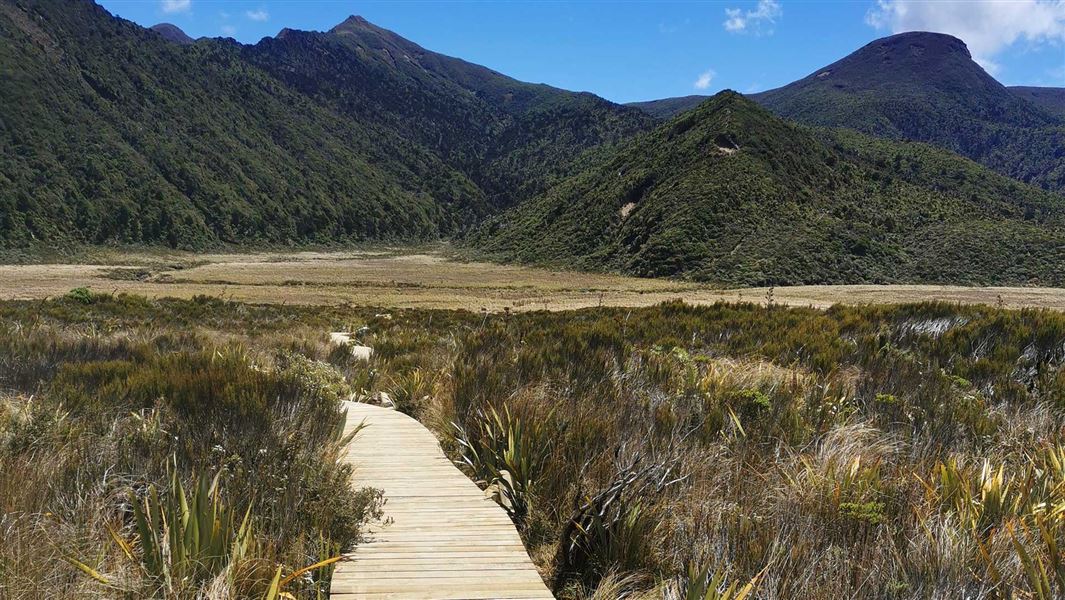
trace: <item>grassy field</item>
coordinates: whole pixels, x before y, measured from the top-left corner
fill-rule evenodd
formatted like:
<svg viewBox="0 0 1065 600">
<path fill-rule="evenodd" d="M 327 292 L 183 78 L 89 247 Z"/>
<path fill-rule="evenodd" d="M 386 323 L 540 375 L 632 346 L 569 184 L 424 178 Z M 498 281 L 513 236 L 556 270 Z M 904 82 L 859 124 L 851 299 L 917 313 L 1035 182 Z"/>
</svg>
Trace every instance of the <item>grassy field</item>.
<svg viewBox="0 0 1065 600">
<path fill-rule="evenodd" d="M 291 573 L 354 544 L 378 505 L 372 490 L 359 491 L 359 474 L 336 464 L 338 398 L 388 393 L 399 408 L 427 424 L 470 476 L 492 490 L 513 518 L 540 569 L 561 599 L 705 598 L 708 582 L 754 584 L 754 598 L 827 600 L 841 598 L 1060 598 L 1065 591 L 1065 435 L 1065 316 L 1055 311 L 935 303 L 817 309 L 748 303 L 693 306 L 677 302 L 642 308 L 594 308 L 568 312 L 480 313 L 473 311 L 356 308 L 245 303 L 215 299 L 161 300 L 78 292 L 45 301 L 0 301 L 0 597 L 262 597 L 274 572 Z M 255 543 L 206 569 L 167 561 L 162 575 L 148 563 L 146 538 L 130 506 L 151 504 L 153 485 L 164 499 L 180 484 L 191 490 L 201 476 L 218 478 L 218 496 L 232 515 L 250 511 Z M 329 344 L 327 331 L 347 330 L 376 351 L 368 364 Z M 328 584 L 328 570 L 291 581 L 286 589 L 298 598 L 315 598 Z M 80 560 L 101 578 L 89 577 L 70 560 Z"/>
<path fill-rule="evenodd" d="M 153 297 L 189 298 L 202 295 L 259 303 L 485 310 L 492 311 L 564 310 L 601 306 L 649 306 L 677 298 L 691 304 L 708 304 L 721 301 L 773 302 L 786 305 L 825 307 L 838 303 L 853 304 L 900 303 L 942 300 L 967 304 L 988 304 L 1016 308 L 1031 307 L 1065 309 L 1065 289 L 1026 287 L 991 288 L 921 285 L 798 286 L 770 289 L 758 288 L 730 290 L 686 282 L 510 266 L 453 259 L 445 247 L 381 248 L 356 252 L 317 252 L 234 254 L 141 253 L 95 250 L 77 264 L 57 262 L 38 264 L 0 265 L 0 299 L 39 299 L 61 295 L 78 286 L 96 291 L 132 293 Z"/>
<path fill-rule="evenodd" d="M 469 262 L 440 247 L 331 252 L 207 254 L 94 251 L 81 262 L 0 265 L 0 534 L 0 598 L 143 596 L 262 599 L 278 577 L 296 598 L 319 598 L 329 586 L 329 565 L 298 575 L 300 570 L 358 544 L 364 525 L 379 516 L 382 498 L 359 485 L 358 472 L 340 464 L 339 399 L 390 396 L 398 408 L 427 424 L 472 478 L 495 491 L 558 597 L 571 600 L 704 597 L 707 586 L 751 583 L 757 598 L 976 598 L 1057 598 L 1065 589 L 1065 323 L 1065 289 L 927 286 L 831 286 L 730 290 L 688 283 Z M 172 552 L 182 537 L 171 532 L 184 494 L 205 522 L 229 523 L 207 536 L 216 543 Z M 328 331 L 350 331 L 376 352 L 368 364 L 329 344 Z"/>
</svg>

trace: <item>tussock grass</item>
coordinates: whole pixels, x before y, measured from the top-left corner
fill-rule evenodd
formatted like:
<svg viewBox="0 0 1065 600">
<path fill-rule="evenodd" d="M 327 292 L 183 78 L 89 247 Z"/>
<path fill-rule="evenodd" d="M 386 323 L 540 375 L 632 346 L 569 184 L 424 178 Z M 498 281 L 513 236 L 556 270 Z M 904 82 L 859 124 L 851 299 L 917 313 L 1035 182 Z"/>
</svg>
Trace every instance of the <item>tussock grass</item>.
<svg viewBox="0 0 1065 600">
<path fill-rule="evenodd" d="M 1047 479 L 1047 455 L 1032 448 L 1056 447 L 1061 437 L 1061 376 L 1065 318 L 1058 313 L 969 308 L 941 304 L 814 310 L 746 305 L 688 306 L 670 303 L 646 311 L 599 310 L 558 317 L 542 314 L 488 324 L 466 336 L 453 366 L 451 407 L 459 423 L 478 423 L 486 411 L 505 404 L 516 418 L 536 423 L 548 409 L 557 424 L 540 480 L 532 484 L 535 512 L 523 523 L 527 543 L 557 549 L 533 555 L 559 557 L 547 565 L 556 578 L 556 591 L 575 597 L 593 596 L 598 585 L 615 591 L 620 577 L 641 574 L 636 591 L 659 590 L 695 565 L 720 577 L 720 592 L 758 578 L 754 598 L 902 598 L 967 596 L 981 598 L 1063 594 L 1055 579 L 1062 528 L 1042 516 L 1057 499 L 1034 491 L 1055 488 Z M 612 488 L 627 472 L 613 457 L 621 450 L 655 456 L 660 468 L 676 455 L 677 484 L 640 492 L 630 506 L 621 500 L 592 512 L 599 518 L 620 515 L 618 528 L 642 538 L 632 554 L 632 535 L 617 533 L 582 561 L 564 559 L 570 531 L 599 531 L 596 519 L 574 518 L 572 508 Z M 967 466 L 951 473 L 964 496 L 935 487 L 951 459 Z"/>
<path fill-rule="evenodd" d="M 352 474 L 335 463 L 339 399 L 387 392 L 439 434 L 447 451 L 507 504 L 533 557 L 562 598 L 708 597 L 753 586 L 748 598 L 1052 598 L 1061 596 L 1065 443 L 1065 314 L 939 304 L 808 309 L 733 303 L 696 307 L 674 302 L 644 309 L 599 308 L 566 313 L 495 314 L 412 310 L 333 309 L 248 305 L 211 299 L 160 301 L 94 295 L 89 298 L 0 305 L 0 478 L 28 484 L 0 486 L 1 528 L 9 543 L 0 549 L 0 594 L 31 598 L 59 588 L 71 597 L 99 592 L 99 585 L 60 559 L 54 540 L 110 577 L 137 578 L 114 548 L 107 527 L 119 527 L 129 494 L 167 484 L 167 464 L 175 459 L 182 477 L 221 472 L 225 497 L 252 504 L 267 560 L 289 572 L 324 559 L 323 544 L 355 544 L 362 520 L 375 512 L 372 492 L 347 492 Z M 359 339 L 376 350 L 369 364 L 327 346 L 327 331 L 365 328 Z M 295 592 L 313 598 L 313 581 Z M 271 570 L 244 589 L 270 582 Z"/>
<path fill-rule="evenodd" d="M 359 541 L 364 523 L 379 514 L 379 492 L 352 488 L 352 468 L 341 463 L 343 417 L 339 402 L 347 391 L 343 379 L 332 366 L 278 346 L 215 345 L 212 334 L 157 323 L 121 326 L 104 325 L 99 315 L 84 321 L 69 317 L 68 310 L 102 310 L 121 315 L 125 300 L 68 298 L 50 307 L 57 313 L 47 318 L 33 310 L 3 322 L 0 337 L 7 359 L 0 367 L 0 384 L 9 391 L 0 406 L 0 510 L 5 542 L 0 549 L 0 597 L 99 597 L 102 593 L 138 597 L 261 597 L 278 567 L 287 575 L 351 547 Z M 222 527 L 208 547 L 192 546 L 188 560 L 178 560 L 177 541 L 188 536 L 168 537 L 175 530 L 176 492 L 198 489 L 197 472 L 211 475 L 210 501 L 232 526 Z M 286 589 L 309 598 L 328 591 L 328 581 L 317 572 L 290 582 Z M 158 506 L 157 496 L 169 497 L 165 514 L 146 527 L 135 506 Z M 217 548 L 242 547 L 219 556 Z M 201 527 L 197 543 L 208 544 Z"/>
</svg>

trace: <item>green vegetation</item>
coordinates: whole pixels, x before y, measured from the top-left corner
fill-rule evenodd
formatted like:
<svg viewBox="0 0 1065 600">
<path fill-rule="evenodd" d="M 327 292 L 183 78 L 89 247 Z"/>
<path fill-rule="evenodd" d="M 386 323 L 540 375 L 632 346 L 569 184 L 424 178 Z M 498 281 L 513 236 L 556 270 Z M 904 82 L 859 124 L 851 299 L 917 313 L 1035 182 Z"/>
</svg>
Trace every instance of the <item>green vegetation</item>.
<svg viewBox="0 0 1065 600">
<path fill-rule="evenodd" d="M 1014 86 L 1008 89 L 1016 95 L 1028 101 L 1037 105 L 1045 111 L 1065 120 L 1065 88 Z"/>
<path fill-rule="evenodd" d="M 543 85 L 525 83 L 458 59 L 436 54 L 358 17 L 352 17 L 326 33 L 285 30 L 278 36 L 241 49 L 244 58 L 298 91 L 357 121 L 370 121 L 432 151 L 453 168 L 465 174 L 483 190 L 491 207 L 509 206 L 541 191 L 548 182 L 569 170 L 571 162 L 590 147 L 613 142 L 649 126 L 652 120 L 638 110 L 623 108 L 591 94 L 572 93 Z M 417 59 L 396 60 L 401 56 Z"/>
<path fill-rule="evenodd" d="M 335 114 L 283 86 L 260 70 L 244 63 L 233 45 L 216 39 L 181 47 L 133 24 L 115 19 L 90 2 L 69 0 L 22 5 L 0 1 L 0 29 L 7 41 L 0 50 L 0 64 L 7 76 L 0 88 L 0 100 L 6 107 L 0 177 L 5 192 L 0 198 L 0 239 L 5 246 L 71 243 L 152 243 L 193 249 L 220 242 L 319 242 L 373 238 L 438 236 L 477 211 L 479 196 L 475 188 L 428 153 L 392 136 Z"/>
<path fill-rule="evenodd" d="M 533 494 L 533 482 L 540 477 L 543 463 L 550 449 L 550 419 L 524 423 L 514 418 L 505 405 L 501 413 L 491 406 L 486 413 L 479 414 L 475 420 L 475 429 L 468 431 L 463 426 L 455 425 L 455 441 L 459 444 L 461 460 L 472 472 L 479 483 L 494 490 L 499 503 L 516 523 L 523 524 L 531 511 L 530 501 Z"/>
<path fill-rule="evenodd" d="M 195 589 L 245 559 L 252 549 L 253 536 L 250 507 L 242 518 L 221 499 L 219 483 L 221 472 L 212 480 L 201 474 L 197 484 L 188 492 L 175 474 L 162 500 L 154 485 L 150 486 L 143 500 L 133 495 L 131 499 L 141 553 L 140 562 L 144 569 L 146 578 L 155 585 L 162 585 L 173 595 L 175 586 L 188 585 Z M 133 545 L 114 534 L 115 542 L 130 560 L 134 560 Z M 112 583 L 94 571 L 86 571 L 102 583 Z M 85 570 L 85 564 L 78 561 L 76 565 Z"/>
<path fill-rule="evenodd" d="M 1065 315 L 938 304 L 798 309 L 735 303 L 693 308 L 676 302 L 645 309 L 591 309 L 568 313 L 482 314 L 430 311 L 257 306 L 207 299 L 176 301 L 80 294 L 66 299 L 0 304 L 0 383 L 0 478 L 0 507 L 7 544 L 0 547 L 0 595 L 19 597 L 46 594 L 95 597 L 103 585 L 63 558 L 76 558 L 110 581 L 141 590 L 152 581 L 126 557 L 110 532 L 129 542 L 140 537 L 129 500 L 180 487 L 170 482 L 175 465 L 187 497 L 216 498 L 238 522 L 250 505 L 257 559 L 231 572 L 237 595 L 261 596 L 270 583 L 319 562 L 357 539 L 359 523 L 376 509 L 372 492 L 346 492 L 349 473 L 336 465 L 338 400 L 350 393 L 369 396 L 415 378 L 426 395 L 417 414 L 440 436 L 447 450 L 510 511 L 530 550 L 561 597 L 804 598 L 949 596 L 1054 598 L 1062 595 L 1060 549 L 1065 540 L 1065 374 Z M 325 331 L 363 328 L 360 340 L 378 350 L 368 366 L 327 347 Z M 313 597 L 329 566 L 286 583 L 297 597 Z"/>
<path fill-rule="evenodd" d="M 670 276 L 743 285 L 826 283 L 932 282 L 1058 285 L 1064 281 L 1063 201 L 1058 197 L 1003 177 L 965 159 L 927 145 L 881 140 L 846 131 L 814 130 L 788 124 L 736 93 L 724 92 L 694 109 L 612 150 L 604 151 L 584 170 L 501 217 L 491 219 L 470 239 L 474 246 L 499 259 L 613 270 L 644 276 Z"/>
<path fill-rule="evenodd" d="M 673 304 L 646 310 L 591 310 L 569 315 L 525 315 L 492 324 L 466 337 L 447 404 L 472 427 L 505 402 L 512 419 L 527 423 L 554 422 L 551 451 L 532 487 L 534 509 L 522 528 L 533 552 L 555 567 L 557 590 L 565 597 L 588 597 L 598 586 L 617 586 L 620 573 L 630 589 L 671 588 L 683 574 L 719 573 L 719 589 L 755 580 L 765 596 L 789 598 L 891 597 L 964 593 L 978 597 L 1008 596 L 1038 589 L 1029 573 L 1049 573 L 1047 599 L 1062 593 L 1052 576 L 1065 530 L 1056 512 L 1063 501 L 1060 490 L 1062 368 L 1065 321 L 1060 314 L 930 305 L 883 308 L 834 308 L 826 312 L 734 305 L 695 308 Z"/>
<path fill-rule="evenodd" d="M 1065 151 L 1065 92 L 1062 88 L 1004 87 L 974 62 L 962 41 L 947 35 L 922 32 L 910 32 L 876 40 L 844 58 L 784 87 L 748 96 L 779 115 L 810 125 L 846 128 L 883 138 L 927 142 L 970 158 L 1002 174 L 1058 192 L 1065 191 L 1065 170 L 1061 167 Z M 708 96 L 686 96 L 627 104 L 659 119 L 670 119 L 703 103 Z"/>
<path fill-rule="evenodd" d="M 89 0 L 19 2 L 4 0 L 0 1 L 1 68 L 0 101 L 7 109 L 0 133 L 0 246 L 137 243 L 196 249 L 223 243 L 287 244 L 435 238 L 457 234 L 493 210 L 540 190 L 586 148 L 632 133 L 651 121 L 643 114 L 589 95 L 520 83 L 489 70 L 422 50 L 395 35 L 354 19 L 330 33 L 289 32 L 251 47 L 216 38 L 178 45 L 162 35 L 113 17 Z M 402 63 L 381 57 L 382 47 L 420 57 L 422 65 Z"/>
<path fill-rule="evenodd" d="M 756 94 L 751 97 L 779 115 L 807 124 L 848 128 L 881 137 L 927 142 L 970 158 L 1005 175 L 1058 192 L 1065 192 L 1065 125 L 1053 98 L 1041 93 L 1039 101 L 1002 86 L 973 61 L 963 41 L 944 34 L 910 32 L 876 40 L 844 58 L 782 88 Z"/>
<path fill-rule="evenodd" d="M 684 96 L 637 102 L 627 103 L 626 105 L 642 110 L 650 115 L 659 119 L 668 120 L 681 113 L 691 109 L 697 106 L 711 97 L 707 95 L 689 95 Z"/>
<path fill-rule="evenodd" d="M 160 33 L 113 17 L 89 0 L 33 1 L 0 0 L 0 32 L 8 42 L 0 50 L 0 102 L 10 107 L 0 132 L 0 253 L 17 258 L 28 248 L 62 254 L 84 245 L 143 244 L 195 249 L 225 245 L 347 244 L 364 240 L 459 239 L 500 259 L 745 285 L 816 283 L 904 282 L 1057 285 L 1064 282 L 1060 198 L 996 175 L 935 147 L 865 138 L 851 130 L 892 138 L 924 140 L 961 153 L 1018 179 L 1058 190 L 1062 177 L 1061 125 L 1056 115 L 997 83 L 972 62 L 962 43 L 946 35 L 910 34 L 885 38 L 795 84 L 756 96 L 758 101 L 790 119 L 850 129 L 814 131 L 785 124 L 728 92 L 660 126 L 640 109 L 666 113 L 698 97 L 624 108 L 597 97 L 517 81 L 485 68 L 431 52 L 354 16 L 328 32 L 285 31 L 251 46 L 220 39 L 187 40 L 165 26 Z"/>
<path fill-rule="evenodd" d="M 342 438 L 343 418 L 339 402 L 346 389 L 335 369 L 307 368 L 314 362 L 277 344 L 254 352 L 236 342 L 212 338 L 212 333 L 135 319 L 163 310 L 141 299 L 75 292 L 46 309 L 56 315 L 40 318 L 39 306 L 8 307 L 0 332 L 0 511 L 4 542 L 0 551 L 0 597 L 191 597 L 203 594 L 261 598 L 278 572 L 284 577 L 334 556 L 358 543 L 365 522 L 379 514 L 380 498 L 376 490 L 351 488 L 351 467 L 338 462 L 347 440 Z M 328 568 L 319 568 L 284 583 L 284 591 L 311 598 L 328 590 Z M 123 315 L 126 325 L 109 326 L 101 316 L 106 310 Z M 209 301 L 188 306 L 210 311 Z"/>
</svg>

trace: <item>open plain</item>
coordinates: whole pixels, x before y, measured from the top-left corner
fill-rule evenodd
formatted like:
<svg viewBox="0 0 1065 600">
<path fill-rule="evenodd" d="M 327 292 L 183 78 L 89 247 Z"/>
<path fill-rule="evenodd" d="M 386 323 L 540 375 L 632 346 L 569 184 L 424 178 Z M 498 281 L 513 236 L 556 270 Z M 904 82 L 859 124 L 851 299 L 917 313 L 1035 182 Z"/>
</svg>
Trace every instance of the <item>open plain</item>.
<svg viewBox="0 0 1065 600">
<path fill-rule="evenodd" d="M 81 286 L 97 292 L 132 293 L 154 298 L 187 298 L 203 295 L 247 302 L 313 305 L 350 305 L 401 308 L 463 309 L 475 311 L 566 310 L 598 306 L 647 306 L 678 298 L 695 305 L 725 301 L 772 302 L 783 305 L 825 307 L 835 304 L 887 304 L 932 301 L 996 305 L 1004 307 L 1065 309 L 1065 289 L 1038 287 L 971 287 L 952 285 L 816 285 L 785 287 L 729 289 L 691 282 L 505 265 L 455 258 L 445 246 L 326 252 L 277 252 L 198 254 L 177 252 L 151 253 L 100 251 L 90 254 L 84 263 L 63 263 L 0 265 L 0 299 L 42 299 L 61 295 Z"/>
</svg>

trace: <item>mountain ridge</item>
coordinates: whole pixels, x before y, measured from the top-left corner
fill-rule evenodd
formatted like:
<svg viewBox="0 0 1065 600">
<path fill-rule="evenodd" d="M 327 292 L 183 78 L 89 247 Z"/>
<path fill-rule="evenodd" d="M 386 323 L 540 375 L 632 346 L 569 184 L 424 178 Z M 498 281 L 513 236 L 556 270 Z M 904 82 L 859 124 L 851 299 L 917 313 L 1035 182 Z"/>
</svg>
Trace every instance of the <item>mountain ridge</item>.
<svg viewBox="0 0 1065 600">
<path fill-rule="evenodd" d="M 626 103 L 626 106 L 637 108 L 659 119 L 668 119 L 680 113 L 691 109 L 712 97 L 709 95 L 694 94 L 694 95 L 671 97 Z"/>
<path fill-rule="evenodd" d="M 0 71 L 0 103 L 6 107 L 0 158 L 0 246 L 18 248 L 36 244 L 144 244 L 199 249 L 225 244 L 328 244 L 370 240 L 454 239 L 501 259 L 743 284 L 897 282 L 1063 283 L 1062 200 L 927 144 L 876 139 L 853 130 L 802 126 L 783 120 L 735 92 L 718 94 L 667 122 L 589 94 L 519 81 L 485 67 L 431 51 L 354 15 L 325 33 L 285 29 L 252 45 L 215 37 L 180 46 L 154 31 L 115 17 L 90 0 L 0 0 Z M 1051 115 L 992 82 L 983 82 L 1002 106 L 1017 108 L 1037 131 Z M 943 40 L 951 56 L 968 55 L 956 40 Z M 912 44 L 903 44 L 904 59 L 921 59 Z M 847 68 L 827 78 L 848 85 Z M 1039 138 L 1026 139 L 1038 151 Z"/>
<path fill-rule="evenodd" d="M 964 41 L 946 34 L 927 32 L 906 32 L 875 40 L 844 57 L 784 86 L 749 96 L 781 116 L 809 125 L 851 128 L 874 136 L 930 143 L 961 154 L 1006 175 L 1060 193 L 1065 193 L 1065 101 L 1057 94 L 1045 91 L 1034 93 L 1031 88 L 1006 88 L 974 62 Z M 640 108 L 663 119 L 693 108 L 701 100 L 697 97 L 681 97 L 638 103 Z"/>
<path fill-rule="evenodd" d="M 183 45 L 195 43 L 195 39 L 189 36 L 179 27 L 171 23 L 162 22 L 152 26 L 149 29 L 159 34 L 164 38 L 172 42 Z"/>
<path fill-rule="evenodd" d="M 602 152 L 593 164 L 532 201 L 488 221 L 470 240 L 475 247 L 500 260 L 749 285 L 966 281 L 970 283 L 1059 283 L 1065 281 L 1062 220 L 1065 200 L 1013 181 L 959 157 L 927 145 L 880 140 L 852 132 L 811 129 L 786 122 L 737 92 L 725 91 L 616 148 Z M 984 246 L 996 248 L 992 257 L 978 250 Z"/>
<path fill-rule="evenodd" d="M 241 50 L 246 59 L 285 83 L 355 119 L 372 119 L 439 154 L 452 167 L 467 174 L 486 193 L 492 206 L 508 207 L 546 188 L 545 181 L 563 174 L 570 162 L 586 149 L 604 143 L 610 143 L 651 126 L 652 120 L 640 111 L 615 104 L 591 94 L 567 91 L 542 84 L 521 82 L 485 67 L 431 51 L 354 15 L 327 32 L 290 32 L 283 38 L 266 38 Z M 421 96 L 409 101 L 413 89 Z"/>
<path fill-rule="evenodd" d="M 838 117 L 821 115 L 802 117 L 823 109 L 811 93 L 829 88 L 850 95 L 860 96 L 860 107 L 870 106 L 869 94 L 882 94 L 892 99 L 906 97 L 930 98 L 942 102 L 946 96 L 969 115 L 975 115 L 980 118 L 1000 118 L 1007 112 L 1018 126 L 1035 127 L 1054 125 L 1057 121 L 1033 105 L 1016 97 L 975 62 L 964 41 L 948 34 L 924 32 L 905 32 L 874 40 L 843 58 L 785 86 L 751 95 L 778 114 L 807 121 L 821 118 L 823 125 L 837 125 L 844 121 Z M 894 133 L 905 128 L 908 124 L 891 122 L 879 124 L 885 133 Z M 837 100 L 842 96 L 837 94 L 830 99 Z M 930 110 L 941 110 L 933 105 Z"/>
<path fill-rule="evenodd" d="M 1059 87 L 1015 86 L 1011 86 L 1007 88 L 1013 93 L 1026 100 L 1039 106 L 1047 112 L 1056 116 L 1065 121 L 1065 88 Z"/>
<path fill-rule="evenodd" d="M 540 190 L 586 148 L 641 128 L 651 120 L 638 111 L 556 89 L 547 101 L 516 117 L 464 88 L 413 68 L 401 70 L 368 61 L 366 47 L 354 47 L 350 35 L 295 31 L 248 46 L 220 37 L 178 46 L 157 32 L 115 17 L 90 0 L 27 2 L 0 0 L 0 32 L 8 41 L 0 51 L 0 66 L 7 75 L 0 83 L 9 136 L 0 141 L 0 178 L 6 190 L 0 197 L 0 245 L 15 247 L 38 243 L 138 243 L 200 248 L 222 243 L 317 243 L 371 239 L 422 239 L 454 236 L 502 206 Z M 315 93 L 303 85 L 312 80 L 321 40 L 331 49 L 342 48 L 351 69 L 368 68 L 374 77 L 347 81 L 322 79 L 330 93 Z M 378 48 L 393 44 L 414 45 L 389 32 L 370 44 Z M 423 60 L 442 62 L 455 71 L 465 64 L 424 50 Z M 362 83 L 394 87 L 377 103 Z M 294 63 L 279 61 L 264 50 L 287 46 Z M 398 97 L 414 108 L 415 122 L 394 108 Z M 432 137 L 415 135 L 419 124 L 437 123 Z M 569 114 L 586 128 L 570 129 L 557 114 Z M 485 68 L 472 74 L 481 82 L 499 82 Z M 517 82 L 535 101 L 541 86 Z M 345 30 L 358 25 L 365 46 L 368 26 L 352 21 Z M 537 128 L 544 112 L 554 128 Z M 426 114 L 445 106 L 450 112 Z"/>
<path fill-rule="evenodd" d="M 843 58 L 791 84 L 752 96 L 776 114 L 810 125 L 851 128 L 875 136 L 930 143 L 961 154 L 1006 175 L 1062 194 L 1065 188 L 1065 122 L 1007 89 L 974 61 L 963 41 L 945 34 L 918 32 L 898 34 L 873 41 Z"/>
</svg>

